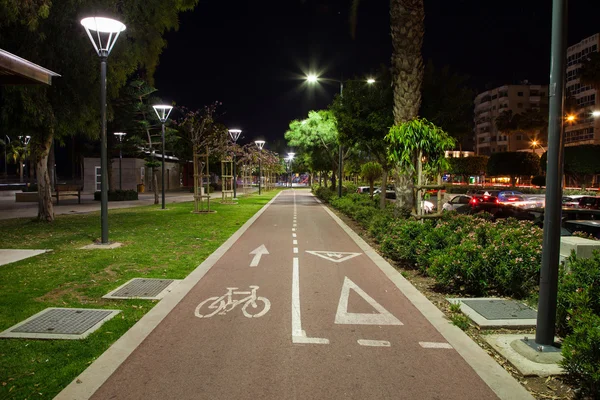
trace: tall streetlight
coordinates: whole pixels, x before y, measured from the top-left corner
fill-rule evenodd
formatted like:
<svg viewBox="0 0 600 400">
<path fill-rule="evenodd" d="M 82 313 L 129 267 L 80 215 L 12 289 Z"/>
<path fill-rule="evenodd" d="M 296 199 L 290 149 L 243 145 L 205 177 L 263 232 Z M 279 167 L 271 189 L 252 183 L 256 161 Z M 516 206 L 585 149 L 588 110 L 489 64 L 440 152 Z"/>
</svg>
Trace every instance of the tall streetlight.
<svg viewBox="0 0 600 400">
<path fill-rule="evenodd" d="M 290 152 L 292 153 L 288 153 L 288 159 L 287 157 L 288 165 L 288 172 L 290 183 L 290 187 L 293 187 L 292 180 L 292 171 L 291 167 L 295 154 L 296 153 Z"/>
<path fill-rule="evenodd" d="M 162 204 L 161 208 L 165 210 L 165 124 L 171 112 L 173 107 L 169 105 L 154 105 L 153 107 L 158 118 L 162 124 L 162 167 L 161 178 Z"/>
<path fill-rule="evenodd" d="M 338 175 L 338 197 L 342 198 L 342 189 L 343 167 L 343 147 L 341 143 L 339 145 Z M 343 93 L 344 81 L 335 79 L 325 78 L 321 78 L 315 74 L 310 74 L 306 76 L 306 81 L 313 84 L 318 82 L 320 80 L 336 82 L 340 84 L 340 97 L 344 98 L 343 97 Z M 369 78 L 365 80 L 367 84 L 373 84 L 377 81 L 373 78 Z M 356 81 L 354 80 L 348 80 L 351 81 Z"/>
<path fill-rule="evenodd" d="M 118 138 L 120 146 L 119 149 L 119 190 L 122 190 L 122 142 L 126 133 L 124 132 L 115 132 L 114 135 Z"/>
<path fill-rule="evenodd" d="M 261 182 L 262 178 L 261 168 L 262 150 L 265 144 L 265 141 L 263 140 L 259 140 L 255 141 L 255 145 L 256 144 L 258 148 L 260 153 L 259 154 L 259 196 L 261 193 Z"/>
<path fill-rule="evenodd" d="M 101 89 L 100 94 L 101 114 L 101 171 L 101 244 L 108 244 L 108 200 L 107 159 L 106 115 L 106 69 L 107 59 L 118 38 L 120 33 L 126 29 L 125 25 L 119 21 L 112 19 L 100 17 L 89 17 L 81 20 L 81 24 L 85 29 L 100 59 L 101 63 L 100 74 L 100 83 Z"/>
<path fill-rule="evenodd" d="M 237 191 L 236 193 L 237 185 L 236 164 L 236 155 L 234 150 L 233 155 L 233 174 L 234 178 L 233 183 L 234 199 L 238 198 L 237 197 Z M 240 129 L 229 129 L 228 131 L 231 139 L 234 144 L 235 145 L 242 132 Z"/>
<path fill-rule="evenodd" d="M 28 145 L 31 139 L 31 136 L 27 135 L 25 136 L 18 136 L 19 140 L 23 143 L 25 144 L 24 154 L 24 158 L 22 162 L 21 169 L 22 172 L 23 170 L 23 175 L 25 175 L 26 181 L 28 183 L 30 183 L 29 178 L 28 176 L 30 172 L 30 168 L 28 168 L 27 173 L 27 174 L 24 173 L 24 169 L 26 165 L 28 150 Z"/>
</svg>

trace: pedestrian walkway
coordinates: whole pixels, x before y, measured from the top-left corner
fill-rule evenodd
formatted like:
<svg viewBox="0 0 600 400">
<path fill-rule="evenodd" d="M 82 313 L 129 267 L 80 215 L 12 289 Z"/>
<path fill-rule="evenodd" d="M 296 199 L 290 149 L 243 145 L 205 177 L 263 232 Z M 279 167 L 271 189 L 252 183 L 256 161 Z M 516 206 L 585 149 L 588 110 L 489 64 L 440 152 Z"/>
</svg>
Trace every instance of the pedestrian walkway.
<svg viewBox="0 0 600 400">
<path fill-rule="evenodd" d="M 526 390 L 463 332 L 449 323 L 440 311 L 330 211 L 319 203 L 308 191 L 286 190 L 276 197 L 193 272 L 60 394 L 57 399 L 416 399 L 533 399 Z"/>
<path fill-rule="evenodd" d="M 60 205 L 54 204 L 54 215 L 77 214 L 100 211 L 100 202 L 94 200 L 93 195 L 89 194 L 81 194 L 81 204 L 77 204 L 77 197 L 66 197 L 62 199 Z M 38 212 L 38 205 L 36 202 L 20 203 L 15 202 L 14 197 L 0 197 L 0 220 L 16 218 L 33 218 L 37 216 Z M 139 194 L 139 200 L 111 202 L 108 203 L 109 210 L 113 209 L 128 208 L 154 204 L 154 193 Z M 172 203 L 189 202 L 193 201 L 193 193 L 179 192 L 167 192 L 165 201 L 167 204 Z M 211 199 L 221 199 L 221 191 L 211 193 Z M 251 191 L 257 191 L 253 187 Z M 244 193 L 238 193 L 241 197 Z"/>
</svg>

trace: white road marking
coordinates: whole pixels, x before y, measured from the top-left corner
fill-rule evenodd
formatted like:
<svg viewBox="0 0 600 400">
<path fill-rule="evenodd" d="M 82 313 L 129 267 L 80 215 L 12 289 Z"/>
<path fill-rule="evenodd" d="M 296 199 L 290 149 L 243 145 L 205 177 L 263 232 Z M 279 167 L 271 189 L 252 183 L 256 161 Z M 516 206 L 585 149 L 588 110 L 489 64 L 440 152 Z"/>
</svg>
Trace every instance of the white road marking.
<svg viewBox="0 0 600 400">
<path fill-rule="evenodd" d="M 250 318 L 257 318 L 266 314 L 270 309 L 271 303 L 267 298 L 258 296 L 256 292 L 260 287 L 255 285 L 249 285 L 250 291 L 235 291 L 238 287 L 228 287 L 225 294 L 220 297 L 211 297 L 201 302 L 195 309 L 195 316 L 199 318 L 209 318 L 215 315 L 224 315 L 231 311 L 237 306 L 243 304 L 241 308 L 245 317 Z M 233 295 L 240 296 L 246 296 L 239 299 L 233 299 Z M 206 311 L 201 308 L 206 305 Z"/>
<path fill-rule="evenodd" d="M 451 349 L 453 348 L 449 343 L 441 342 L 419 342 L 419 345 L 424 348 L 434 348 L 447 349 Z"/>
<path fill-rule="evenodd" d="M 293 253 L 296 254 L 298 254 L 298 248 L 296 247 L 293 248 Z"/>
<path fill-rule="evenodd" d="M 292 228 L 292 231 L 295 232 L 296 230 L 296 228 Z"/>
<path fill-rule="evenodd" d="M 322 338 L 311 338 L 307 337 L 305 331 L 302 330 L 301 321 L 300 300 L 299 277 L 299 266 L 298 257 L 293 257 L 293 270 L 292 293 L 292 342 L 300 344 L 329 344 L 329 340 Z"/>
<path fill-rule="evenodd" d="M 293 223 L 293 227 L 296 227 L 298 225 L 295 223 Z"/>
<path fill-rule="evenodd" d="M 250 267 L 254 267 L 258 266 L 261 259 L 262 255 L 268 255 L 269 253 L 266 247 L 265 247 L 263 243 L 262 245 L 250 252 L 249 254 L 254 255 L 254 256 L 250 264 Z"/>
<path fill-rule="evenodd" d="M 381 340 L 376 340 L 361 339 L 357 340 L 358 344 L 363 346 L 378 347 L 391 347 L 391 343 L 389 341 Z"/>
<path fill-rule="evenodd" d="M 296 235 L 298 234 L 294 233 L 293 232 L 292 237 L 296 238 L 298 236 Z"/>
<path fill-rule="evenodd" d="M 395 316 L 390 313 L 382 306 L 347 277 L 345 277 L 335 318 L 335 324 L 378 325 L 404 325 Z M 368 313 L 351 313 L 347 311 L 350 289 L 352 289 L 375 309 L 379 312 L 378 314 Z"/>
<path fill-rule="evenodd" d="M 298 241 L 297 240 L 293 240 L 293 245 L 298 245 Z"/>
<path fill-rule="evenodd" d="M 306 251 L 306 252 L 317 256 L 332 262 L 340 263 L 342 262 L 358 256 L 363 253 L 346 252 L 326 251 Z"/>
</svg>

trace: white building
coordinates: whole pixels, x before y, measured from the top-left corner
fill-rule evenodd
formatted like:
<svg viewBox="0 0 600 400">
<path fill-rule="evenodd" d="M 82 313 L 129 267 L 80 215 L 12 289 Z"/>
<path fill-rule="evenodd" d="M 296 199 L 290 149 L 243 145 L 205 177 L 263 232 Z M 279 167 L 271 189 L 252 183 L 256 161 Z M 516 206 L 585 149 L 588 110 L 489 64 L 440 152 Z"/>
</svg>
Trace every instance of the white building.
<svg viewBox="0 0 600 400">
<path fill-rule="evenodd" d="M 566 127 L 565 130 L 564 142 L 566 146 L 580 145 L 585 144 L 600 144 L 600 118 L 593 118 L 591 112 L 595 110 L 600 110 L 597 100 L 597 91 L 589 86 L 580 84 L 579 75 L 582 62 L 590 52 L 598 52 L 600 47 L 600 34 L 595 34 L 568 48 L 567 53 L 566 94 L 573 97 L 577 105 L 577 118 L 575 123 Z"/>
</svg>

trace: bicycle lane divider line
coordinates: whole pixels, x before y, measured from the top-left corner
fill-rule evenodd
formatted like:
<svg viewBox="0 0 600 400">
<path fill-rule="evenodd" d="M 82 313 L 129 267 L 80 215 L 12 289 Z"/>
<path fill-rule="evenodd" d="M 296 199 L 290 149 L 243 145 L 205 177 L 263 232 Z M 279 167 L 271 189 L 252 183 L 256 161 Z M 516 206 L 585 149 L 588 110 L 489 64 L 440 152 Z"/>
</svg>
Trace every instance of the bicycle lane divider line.
<svg viewBox="0 0 600 400">
<path fill-rule="evenodd" d="M 500 399 L 515 400 L 534 400 L 533 396 L 515 379 L 464 332 L 457 327 L 450 324 L 445 315 L 367 243 L 332 211 L 318 199 L 311 194 L 325 211 L 366 255 L 400 291 L 447 342 L 483 381 Z"/>
<path fill-rule="evenodd" d="M 56 396 L 54 400 L 85 400 L 90 398 L 108 379 L 181 301 L 240 238 L 281 195 L 284 191 L 280 192 L 252 216 L 228 239 L 199 265 L 168 294 L 103 353 Z"/>
</svg>

